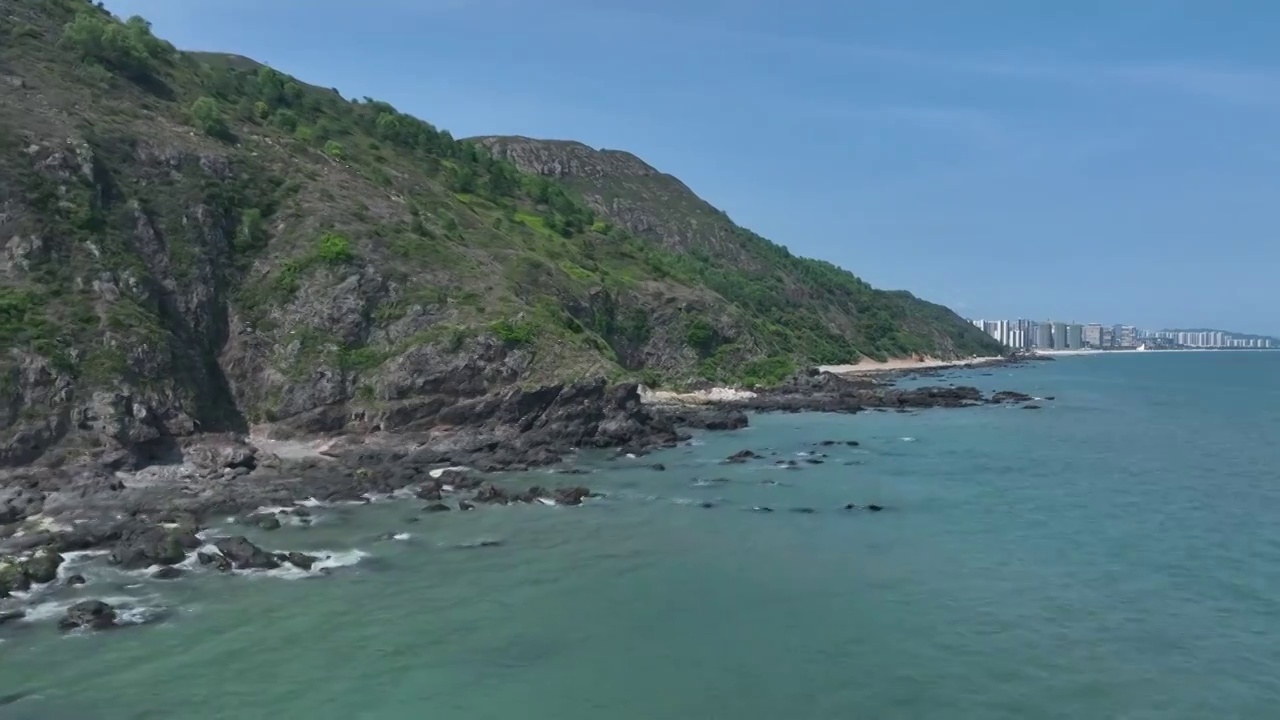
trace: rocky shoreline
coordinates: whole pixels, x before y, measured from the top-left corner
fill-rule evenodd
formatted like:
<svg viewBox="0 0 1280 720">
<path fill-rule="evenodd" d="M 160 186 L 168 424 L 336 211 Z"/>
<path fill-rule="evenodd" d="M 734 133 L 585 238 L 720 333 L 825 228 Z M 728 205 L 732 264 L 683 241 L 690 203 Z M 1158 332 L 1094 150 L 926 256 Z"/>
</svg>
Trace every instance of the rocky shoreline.
<svg viewBox="0 0 1280 720">
<path fill-rule="evenodd" d="M 224 434 L 174 438 L 162 449 L 153 440 L 106 450 L 88 463 L 10 469 L 0 476 L 0 624 L 21 617 L 22 611 L 4 598 L 47 583 L 83 584 L 82 576 L 58 577 L 65 552 L 99 551 L 121 569 L 150 569 L 153 579 L 175 579 L 185 572 L 177 566 L 194 561 L 220 571 L 273 569 L 288 565 L 309 572 L 320 558 L 297 552 L 268 553 L 242 536 L 204 537 L 211 520 L 237 516 L 244 525 L 267 530 L 279 527 L 282 520 L 306 524 L 310 513 L 302 503 L 368 502 L 373 497 L 391 495 L 422 500 L 424 513 L 473 510 L 485 504 L 535 503 L 576 506 L 593 493 L 574 481 L 513 491 L 487 481 L 484 473 L 546 467 L 566 476 L 578 473 L 567 460 L 582 449 L 612 449 L 619 455 L 638 456 L 691 439 L 684 429 L 730 431 L 748 426 L 748 412 L 855 412 L 967 407 L 995 403 L 1035 407 L 1030 396 L 1006 390 L 988 397 L 974 387 L 899 388 L 883 378 L 845 377 L 809 370 L 778 387 L 710 405 L 645 405 L 635 384 L 608 386 L 603 380 L 504 393 L 453 427 L 333 439 L 317 454 L 270 453 L 246 436 Z M 114 627 L 115 610 L 95 599 L 69 607 L 60 624 L 64 629 Z"/>
</svg>

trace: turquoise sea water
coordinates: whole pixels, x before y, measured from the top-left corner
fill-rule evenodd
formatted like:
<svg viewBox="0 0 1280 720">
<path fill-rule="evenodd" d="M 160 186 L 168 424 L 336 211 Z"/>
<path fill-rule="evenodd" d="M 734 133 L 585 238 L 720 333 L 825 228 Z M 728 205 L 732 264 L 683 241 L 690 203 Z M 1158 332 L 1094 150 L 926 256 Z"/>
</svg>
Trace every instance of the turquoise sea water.
<svg viewBox="0 0 1280 720">
<path fill-rule="evenodd" d="M 580 479 L 610 496 L 580 508 L 519 506 L 428 516 L 409 524 L 421 501 L 322 510 L 319 525 L 251 535 L 272 549 L 360 550 L 368 555 L 322 579 L 199 575 L 171 584 L 115 576 L 90 564 L 88 595 L 105 595 L 169 613 L 162 622 L 97 635 L 60 637 L 47 626 L 28 624 L 0 631 L 0 693 L 27 696 L 0 709 L 0 718 L 663 718 L 983 718 L 1268 718 L 1280 709 L 1280 353 L 1238 352 L 1081 357 L 946 380 L 1057 397 L 1038 412 L 999 407 L 897 414 L 759 416 L 742 432 L 701 435 L 697 445 L 633 461 L 585 460 L 599 471 Z M 717 461 L 744 447 L 782 458 L 825 450 L 825 463 L 787 472 L 765 462 L 723 467 Z M 845 513 L 847 502 L 884 504 L 882 513 Z M 814 448 L 823 439 L 861 441 L 859 447 Z M 410 534 L 403 540 L 376 541 L 387 530 Z M 485 539 L 504 541 L 497 547 L 458 548 Z M 663 461 L 666 473 L 643 468 Z"/>
</svg>

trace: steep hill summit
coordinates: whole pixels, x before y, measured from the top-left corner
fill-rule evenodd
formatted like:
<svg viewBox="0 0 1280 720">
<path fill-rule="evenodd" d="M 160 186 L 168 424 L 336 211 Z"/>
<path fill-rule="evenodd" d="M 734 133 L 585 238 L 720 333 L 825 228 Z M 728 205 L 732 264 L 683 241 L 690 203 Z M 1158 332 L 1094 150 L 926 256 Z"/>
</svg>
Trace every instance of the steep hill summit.
<svg viewBox="0 0 1280 720">
<path fill-rule="evenodd" d="M 524 430 L 578 401 L 629 409 L 633 393 L 609 394 L 607 384 L 628 379 L 659 383 L 777 383 L 802 365 L 917 353 L 946 357 L 997 352 L 996 345 L 948 311 L 905 294 L 878 292 L 833 265 L 801 259 L 737 227 L 678 182 L 625 153 L 595 151 L 577 144 L 508 139 L 467 142 L 375 99 L 353 101 L 234 55 L 178 52 L 139 17 L 122 22 L 85 0 L 0 0 L 0 465 L 75 459 L 80 454 L 153 452 L 175 437 L 265 425 L 280 433 L 444 428 L 501 421 Z M 625 432 L 602 418 L 571 439 L 584 444 L 625 441 Z"/>
</svg>

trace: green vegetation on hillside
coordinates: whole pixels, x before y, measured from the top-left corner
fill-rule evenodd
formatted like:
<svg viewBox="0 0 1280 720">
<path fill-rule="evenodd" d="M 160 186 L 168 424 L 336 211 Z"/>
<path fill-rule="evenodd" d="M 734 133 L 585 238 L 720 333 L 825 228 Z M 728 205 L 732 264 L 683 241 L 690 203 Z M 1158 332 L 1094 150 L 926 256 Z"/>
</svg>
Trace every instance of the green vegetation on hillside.
<svg viewBox="0 0 1280 720">
<path fill-rule="evenodd" d="M 736 255 L 709 244 L 680 248 L 625 229 L 626 223 L 593 210 L 584 188 L 537 174 L 378 100 L 349 100 L 241 57 L 179 51 L 156 37 L 143 19 L 118 20 L 85 0 L 0 0 L 0 72 L 9 96 L 0 106 L 0 225 L 11 242 L 0 266 L 0 378 L 24 363 L 47 361 L 61 379 L 18 387 L 7 406 L 49 411 L 100 386 L 143 394 L 160 408 L 154 417 L 190 416 L 206 429 L 235 419 L 276 420 L 348 402 L 377 408 L 426 391 L 417 384 L 450 355 L 482 376 L 481 385 L 602 373 L 677 385 L 701 379 L 752 384 L 776 383 L 804 364 L 913 353 L 991 352 L 990 343 L 972 342 L 946 309 L 873 289 L 830 264 L 804 260 L 746 231 L 735 230 Z M 484 374 L 506 357 L 514 371 Z M 16 413 L 0 414 L 0 431 L 15 422 Z"/>
<path fill-rule="evenodd" d="M 634 227 L 637 241 L 669 251 L 654 269 L 704 285 L 751 314 L 756 336 L 771 353 L 788 355 L 813 363 L 840 363 L 864 355 L 875 358 L 924 354 L 948 357 L 1001 352 L 998 344 L 946 308 L 904 293 L 876 290 L 846 270 L 826 262 L 793 256 L 787 249 L 734 224 L 725 214 L 704 201 L 677 179 L 661 173 L 625 152 L 595 150 L 579 143 L 512 137 L 481 137 L 475 141 L 529 172 L 554 172 L 612 224 Z M 578 174 L 563 176 L 565 167 L 578 168 Z"/>
</svg>

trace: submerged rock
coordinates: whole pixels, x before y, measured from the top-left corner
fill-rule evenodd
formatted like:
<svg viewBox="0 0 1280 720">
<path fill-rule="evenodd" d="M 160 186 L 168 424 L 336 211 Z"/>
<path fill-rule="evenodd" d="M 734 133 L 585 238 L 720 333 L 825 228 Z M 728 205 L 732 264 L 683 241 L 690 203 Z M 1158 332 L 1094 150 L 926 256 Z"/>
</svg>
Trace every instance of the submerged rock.
<svg viewBox="0 0 1280 720">
<path fill-rule="evenodd" d="M 443 503 L 434 503 L 423 508 L 425 512 L 435 513 L 442 512 L 447 512 L 451 510 L 449 506 Z"/>
<path fill-rule="evenodd" d="M 99 600 L 87 600 L 75 604 L 66 610 L 64 617 L 59 622 L 59 628 L 65 630 L 84 628 L 99 630 L 110 628 L 116 626 L 117 613 L 111 605 Z"/>
<path fill-rule="evenodd" d="M 459 549 L 473 549 L 497 547 L 504 544 L 503 540 L 489 539 L 481 539 L 474 541 L 462 543 L 454 546 Z"/>
<path fill-rule="evenodd" d="M 578 486 L 576 487 L 561 487 L 555 489 L 552 498 L 557 504 L 572 505 L 580 505 L 584 499 L 592 496 L 591 491 L 587 487 Z"/>
<path fill-rule="evenodd" d="M 279 529 L 282 525 L 279 519 L 275 514 L 260 515 L 255 520 L 254 524 L 257 528 L 268 531 Z"/>
<path fill-rule="evenodd" d="M 760 456 L 754 452 L 748 449 L 744 449 L 730 456 L 726 460 L 727 463 L 736 464 L 744 463 L 751 459 L 759 458 Z"/>
<path fill-rule="evenodd" d="M 6 611 L 0 611 L 0 626 L 1 626 L 8 622 L 19 620 L 27 616 L 24 610 L 8 610 Z"/>
<path fill-rule="evenodd" d="M 170 566 L 166 566 L 158 569 L 150 575 L 150 579 L 161 580 L 173 580 L 181 578 L 185 574 L 183 570 L 179 568 Z"/>
</svg>

